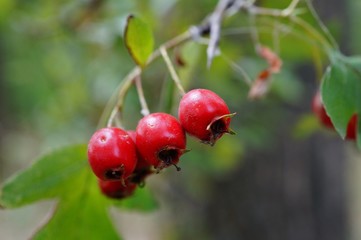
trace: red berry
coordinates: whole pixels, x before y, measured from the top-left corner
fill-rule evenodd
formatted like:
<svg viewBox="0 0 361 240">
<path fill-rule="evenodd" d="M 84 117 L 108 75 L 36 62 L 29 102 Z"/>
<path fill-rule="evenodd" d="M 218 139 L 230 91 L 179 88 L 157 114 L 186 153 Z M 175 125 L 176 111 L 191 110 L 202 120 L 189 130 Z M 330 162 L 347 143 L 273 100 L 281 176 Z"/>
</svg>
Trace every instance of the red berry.
<svg viewBox="0 0 361 240">
<path fill-rule="evenodd" d="M 224 100 L 215 93 L 206 89 L 194 89 L 184 95 L 180 102 L 178 114 L 182 126 L 189 134 L 194 136 L 203 142 L 212 145 L 225 133 L 229 133 L 233 134 L 229 127 L 231 118 L 234 114 L 230 114 L 228 107 Z"/>
<path fill-rule="evenodd" d="M 122 179 L 123 181 L 134 171 L 137 161 L 136 150 L 135 145 L 128 134 L 123 130 L 119 128 L 104 128 L 95 132 L 91 138 L 88 145 L 88 157 L 89 163 L 95 175 L 102 180 L 118 180 Z"/>
<path fill-rule="evenodd" d="M 328 128 L 334 129 L 334 126 L 324 107 L 321 96 L 320 92 L 317 92 L 313 99 L 312 104 L 312 109 L 314 113 L 317 117 L 322 125 Z"/>
<path fill-rule="evenodd" d="M 354 114 L 351 118 L 348 124 L 347 129 L 346 136 L 345 138 L 349 140 L 356 140 L 357 132 L 357 121 L 358 119 L 357 114 Z"/>
<path fill-rule="evenodd" d="M 136 188 L 136 184 L 127 181 L 125 184 L 123 181 L 106 181 L 99 179 L 98 180 L 98 184 L 100 189 L 103 194 L 111 198 L 120 199 L 127 197 L 133 194 L 133 193 Z"/>
<path fill-rule="evenodd" d="M 134 172 L 131 174 L 130 179 L 131 182 L 134 183 L 141 185 L 143 185 L 146 177 L 153 173 L 152 168 L 151 170 L 152 165 L 151 165 L 146 161 L 144 159 L 139 152 L 139 151 L 136 146 L 137 152 L 137 163 Z M 129 130 L 131 131 L 127 131 L 127 132 L 135 144 L 136 142 L 136 133 L 137 132 Z"/>
<path fill-rule="evenodd" d="M 154 113 L 144 117 L 140 120 L 136 129 L 136 144 L 141 155 L 145 160 L 159 171 L 163 168 L 173 165 L 179 169 L 176 165 L 178 162 L 180 157 L 185 151 L 186 143 L 186 139 L 184 131 L 177 119 L 171 115 L 164 113 Z"/>
</svg>

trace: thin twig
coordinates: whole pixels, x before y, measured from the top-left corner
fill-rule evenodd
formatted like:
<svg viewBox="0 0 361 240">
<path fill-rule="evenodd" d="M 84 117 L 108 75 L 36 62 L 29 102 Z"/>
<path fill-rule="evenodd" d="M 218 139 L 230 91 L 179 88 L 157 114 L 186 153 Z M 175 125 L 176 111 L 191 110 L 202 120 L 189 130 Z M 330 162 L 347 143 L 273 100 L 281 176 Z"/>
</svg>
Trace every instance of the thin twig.
<svg viewBox="0 0 361 240">
<path fill-rule="evenodd" d="M 320 18 L 312 4 L 309 0 L 306 0 L 306 5 L 307 3 L 308 8 L 312 15 L 315 19 L 319 25 L 321 29 L 324 33 L 333 47 L 333 48 L 338 49 L 339 49 L 339 47 L 337 43 L 333 37 L 328 29 Z"/>
<path fill-rule="evenodd" d="M 298 4 L 299 4 L 300 0 L 292 0 L 292 1 L 286 9 L 282 10 L 282 16 L 287 17 L 285 16 L 290 16 L 294 11 Z"/>
<path fill-rule="evenodd" d="M 107 127 L 113 126 L 112 125 L 114 120 L 119 111 L 120 112 L 121 112 L 126 94 L 131 86 L 132 86 L 133 82 L 136 77 L 137 76 L 141 74 L 141 71 L 140 67 L 135 67 L 125 78 L 123 81 L 118 93 L 118 98 L 116 103 L 113 107 L 107 122 Z M 104 109 L 103 115 L 107 115 L 108 106 L 106 106 L 105 111 Z M 102 123 L 103 122 L 98 123 L 101 125 Z M 100 119 L 104 119 L 103 117 Z"/>
<path fill-rule="evenodd" d="M 222 32 L 221 36 L 236 35 L 246 34 L 250 34 L 253 30 L 253 27 L 238 27 L 234 28 L 227 28 L 222 30 Z"/>
<path fill-rule="evenodd" d="M 209 66 L 218 49 L 218 43 L 220 35 L 220 25 L 222 20 L 226 14 L 228 9 L 232 8 L 234 4 L 234 9 L 244 10 L 251 15 L 261 15 L 277 17 L 281 18 L 285 17 L 289 17 L 292 22 L 300 26 L 316 39 L 323 46 L 328 54 L 336 45 L 328 32 L 322 29 L 329 39 L 327 39 L 306 22 L 296 16 L 298 12 L 296 8 L 300 1 L 301 0 L 292 0 L 288 7 L 285 9 L 271 9 L 258 7 L 254 5 L 255 0 L 245 0 L 242 6 L 242 0 L 219 0 L 217 7 L 211 14 L 210 16 L 205 19 L 201 25 L 194 27 L 170 40 L 161 45 L 161 47 L 155 50 L 148 59 L 146 66 L 153 62 L 153 61 L 162 55 L 174 80 L 182 95 L 185 92 L 174 69 L 168 56 L 167 51 L 188 41 L 194 39 L 201 37 L 210 32 L 210 40 L 208 44 L 207 55 L 208 53 L 208 66 Z M 141 70 L 137 65 L 125 78 L 118 89 L 118 94 L 111 98 L 107 104 L 98 127 L 104 124 L 106 116 L 109 116 L 107 123 L 108 127 L 112 125 L 116 116 L 122 110 L 125 96 L 130 87 L 134 82 L 136 77 L 141 74 Z M 231 66 L 241 72 L 244 77 L 246 82 L 250 82 L 250 80 L 244 70 L 244 69 L 233 62 L 231 62 Z M 258 41 L 258 32 L 252 27 L 253 40 L 257 43 Z M 321 28 L 325 28 L 325 26 L 319 21 Z M 309 8 L 311 12 L 315 9 Z M 117 96 L 117 100 L 113 99 Z"/>
<path fill-rule="evenodd" d="M 299 17 L 293 16 L 291 19 L 292 21 L 301 27 L 312 36 L 318 40 L 322 45 L 325 49 L 327 53 L 328 53 L 332 52 L 333 46 L 325 39 L 323 35 L 318 32 L 314 27 Z"/>
<path fill-rule="evenodd" d="M 146 116 L 150 114 L 150 112 L 146 101 L 145 98 L 142 86 L 140 74 L 135 77 L 135 83 L 138 94 L 139 99 L 141 106 L 141 114 L 144 116 Z"/>
<path fill-rule="evenodd" d="M 192 39 L 192 35 L 191 31 L 187 31 L 183 33 L 168 41 L 163 44 L 156 50 L 153 53 L 148 59 L 147 61 L 147 65 L 149 65 L 151 63 L 161 55 L 160 50 L 161 47 L 164 47 L 166 50 L 171 49 L 184 43 Z"/>
<path fill-rule="evenodd" d="M 219 0 L 219 1 L 215 9 L 209 18 L 208 23 L 209 21 L 210 29 L 210 41 L 208 45 L 207 52 L 207 67 L 209 68 L 215 55 L 217 54 L 219 42 L 221 26 L 221 21 L 225 12 L 229 6 L 235 2 L 231 0 Z"/>
<path fill-rule="evenodd" d="M 169 57 L 167 53 L 167 52 L 164 47 L 160 47 L 160 52 L 164 60 L 171 75 L 171 76 L 175 83 L 177 87 L 181 94 L 182 95 L 186 94 L 185 93 L 185 91 L 181 84 L 180 80 Z"/>
<path fill-rule="evenodd" d="M 106 105 L 98 124 L 98 129 L 106 124 L 109 128 L 113 123 L 118 113 L 122 111 L 125 96 L 127 92 L 132 85 L 135 79 L 135 77 L 141 74 L 141 69 L 139 66 L 135 66 L 130 72 L 123 80 L 117 89 L 115 93 L 110 99 Z M 162 46 L 166 49 L 171 49 L 184 43 L 192 39 L 192 35 L 190 31 L 187 31 L 183 33 L 166 42 Z M 147 61 L 147 66 L 151 63 L 161 55 L 159 47 L 158 49 L 154 51 Z"/>
<path fill-rule="evenodd" d="M 252 84 L 252 81 L 250 77 L 247 72 L 246 72 L 244 68 L 243 68 L 239 65 L 222 54 L 223 55 L 221 55 L 226 62 L 236 71 L 240 73 L 243 77 L 244 82 L 249 86 L 253 85 Z"/>
<path fill-rule="evenodd" d="M 252 5 L 249 6 L 248 9 L 250 13 L 261 15 L 267 15 L 279 17 L 288 17 L 295 14 L 295 10 L 300 1 L 301 0 L 292 0 L 292 1 L 288 6 L 287 8 L 283 9 L 279 9 L 265 8 L 259 7 Z"/>
<path fill-rule="evenodd" d="M 278 55 L 280 55 L 280 34 L 278 25 L 279 23 L 277 20 L 275 23 L 275 26 L 272 33 L 273 44 L 273 48 L 274 52 Z"/>
<path fill-rule="evenodd" d="M 330 53 L 333 48 L 334 50 L 334 48 L 333 44 L 330 44 L 329 39 L 326 38 L 321 34 L 312 26 L 301 18 L 297 17 L 295 13 L 296 11 L 295 9 L 299 2 L 299 0 L 293 0 L 287 8 L 282 10 L 278 9 L 273 9 L 265 8 L 254 6 L 253 5 L 248 8 L 248 11 L 252 14 L 257 15 L 261 15 L 277 17 L 289 17 L 290 20 L 301 27 L 312 36 L 318 40 L 322 45 L 325 48 L 326 52 Z"/>
<path fill-rule="evenodd" d="M 249 18 L 250 26 L 251 24 L 253 30 L 251 32 L 251 38 L 253 42 L 254 46 L 256 52 L 258 52 L 260 46 L 261 46 L 259 38 L 259 35 L 255 20 L 255 15 L 251 14 L 250 13 Z"/>
</svg>

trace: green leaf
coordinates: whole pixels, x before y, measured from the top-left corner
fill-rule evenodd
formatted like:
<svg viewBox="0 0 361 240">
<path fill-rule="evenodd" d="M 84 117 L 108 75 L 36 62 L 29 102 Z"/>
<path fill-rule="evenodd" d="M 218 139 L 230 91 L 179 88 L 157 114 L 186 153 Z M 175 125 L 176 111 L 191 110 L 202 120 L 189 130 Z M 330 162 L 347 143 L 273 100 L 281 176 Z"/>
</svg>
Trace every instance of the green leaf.
<svg viewBox="0 0 361 240">
<path fill-rule="evenodd" d="M 345 57 L 337 55 L 333 60 L 332 65 L 328 67 L 323 79 L 321 87 L 321 92 L 324 105 L 327 112 L 330 116 L 335 128 L 342 138 L 345 138 L 348 123 L 352 115 L 356 113 L 360 116 L 361 110 L 361 57 Z M 357 140 L 359 148 L 361 148 L 361 126 L 359 121 L 358 128 Z"/>
<path fill-rule="evenodd" d="M 152 32 L 148 25 L 140 19 L 132 15 L 128 16 L 124 34 L 125 44 L 129 52 L 133 59 L 139 66 L 143 68 L 146 64 L 149 57 L 153 50 L 154 46 L 154 41 Z"/>
<path fill-rule="evenodd" d="M 112 204 L 123 209 L 134 209 L 146 211 L 153 210 L 157 205 L 154 200 L 148 189 L 137 189 L 134 195 L 123 200 L 119 200 L 115 201 L 104 196 L 98 187 L 97 179 L 88 166 L 87 155 L 87 145 L 76 145 L 57 150 L 42 157 L 36 162 L 28 168 L 17 174 L 5 182 L 1 190 L 0 201 L 0 206 L 8 208 L 19 207 L 39 200 L 52 198 L 57 199 L 58 203 L 53 215 L 49 222 L 38 231 L 33 238 L 36 239 L 120 239 L 112 224 L 107 211 Z"/>
<path fill-rule="evenodd" d="M 36 162 L 28 168 L 12 177 L 5 182 L 0 193 L 0 205 L 7 208 L 11 208 L 18 207 L 43 199 L 53 198 L 69 191 L 69 186 L 72 186 L 74 177 L 76 178 L 80 170 L 84 169 L 87 164 L 86 149 L 86 145 L 78 145 L 55 151 L 42 157 Z"/>
<path fill-rule="evenodd" d="M 62 197 L 52 218 L 32 239 L 44 240 L 49 239 L 95 239 L 120 239 L 113 227 L 108 215 L 107 208 L 108 201 L 102 196 L 97 188 L 96 177 L 94 176 L 84 169 L 74 184 L 74 189 L 66 195 Z"/>
</svg>

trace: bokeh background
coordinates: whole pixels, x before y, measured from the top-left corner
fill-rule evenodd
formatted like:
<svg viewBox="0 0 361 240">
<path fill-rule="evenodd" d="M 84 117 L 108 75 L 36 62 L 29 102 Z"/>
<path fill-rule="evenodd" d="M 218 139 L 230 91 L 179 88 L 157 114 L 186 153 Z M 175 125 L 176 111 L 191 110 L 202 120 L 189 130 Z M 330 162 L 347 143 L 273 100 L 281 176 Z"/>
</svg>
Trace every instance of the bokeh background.
<svg viewBox="0 0 361 240">
<path fill-rule="evenodd" d="M 278 50 L 284 64 L 281 74 L 275 75 L 271 91 L 266 98 L 259 101 L 247 101 L 248 88 L 240 73 L 236 71 L 221 57 L 216 58 L 210 70 L 206 68 L 206 47 L 198 43 L 190 43 L 178 49 L 186 65 L 178 70 L 186 89 L 199 87 L 211 89 L 223 97 L 237 116 L 233 119 L 232 128 L 237 132 L 237 136 L 224 136 L 212 149 L 189 137 L 189 145 L 192 150 L 181 159 L 182 172 L 170 169 L 151 177 L 148 184 L 160 203 L 160 209 L 152 213 L 110 211 L 116 227 L 126 239 L 183 239 L 322 240 L 361 239 L 361 155 L 352 142 L 344 142 L 334 133 L 321 128 L 311 112 L 311 100 L 318 88 L 322 72 L 328 61 L 317 45 L 289 22 L 260 17 L 256 19 L 262 43 Z M 124 46 L 122 32 L 126 15 L 133 13 L 145 20 L 153 30 L 157 45 L 187 30 L 189 26 L 199 23 L 216 6 L 217 0 L 123 0 L 27 1 L 1 0 L 0 8 L 0 184 L 14 173 L 26 167 L 42 154 L 52 149 L 71 144 L 87 142 L 95 130 L 104 107 L 117 86 L 134 65 Z M 359 25 L 361 1 L 316 0 L 313 4 L 345 54 L 358 55 L 361 51 L 361 32 Z M 253 78 L 266 64 L 255 53 L 249 30 L 249 18 L 240 14 L 225 21 L 221 45 L 222 53 L 246 69 Z M 27 239 L 48 217 L 54 206 L 53 200 L 13 210 L 0 210 L 0 239 Z M 166 111 L 176 115 L 178 97 L 163 61 L 156 61 L 143 74 L 144 89 L 151 111 Z M 133 130 L 141 116 L 136 91 L 131 89 L 126 99 L 124 119 L 126 127 Z M 289 0 L 273 1 L 263 0 L 256 3 L 266 7 L 285 8 Z M 311 20 L 307 12 L 304 17 Z"/>
</svg>

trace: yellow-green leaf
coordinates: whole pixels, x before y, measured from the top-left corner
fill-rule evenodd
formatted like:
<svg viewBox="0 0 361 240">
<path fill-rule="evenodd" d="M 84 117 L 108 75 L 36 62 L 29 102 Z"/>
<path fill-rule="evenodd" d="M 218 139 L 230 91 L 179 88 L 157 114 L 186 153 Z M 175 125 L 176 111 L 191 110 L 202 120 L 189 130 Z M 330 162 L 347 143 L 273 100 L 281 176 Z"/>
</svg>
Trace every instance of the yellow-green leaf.
<svg viewBox="0 0 361 240">
<path fill-rule="evenodd" d="M 154 43 L 153 34 L 149 26 L 145 22 L 138 18 L 130 14 L 127 19 L 124 36 L 125 44 L 129 52 L 136 64 L 143 68 L 146 64 L 149 57 L 152 52 L 154 47 Z"/>
</svg>

